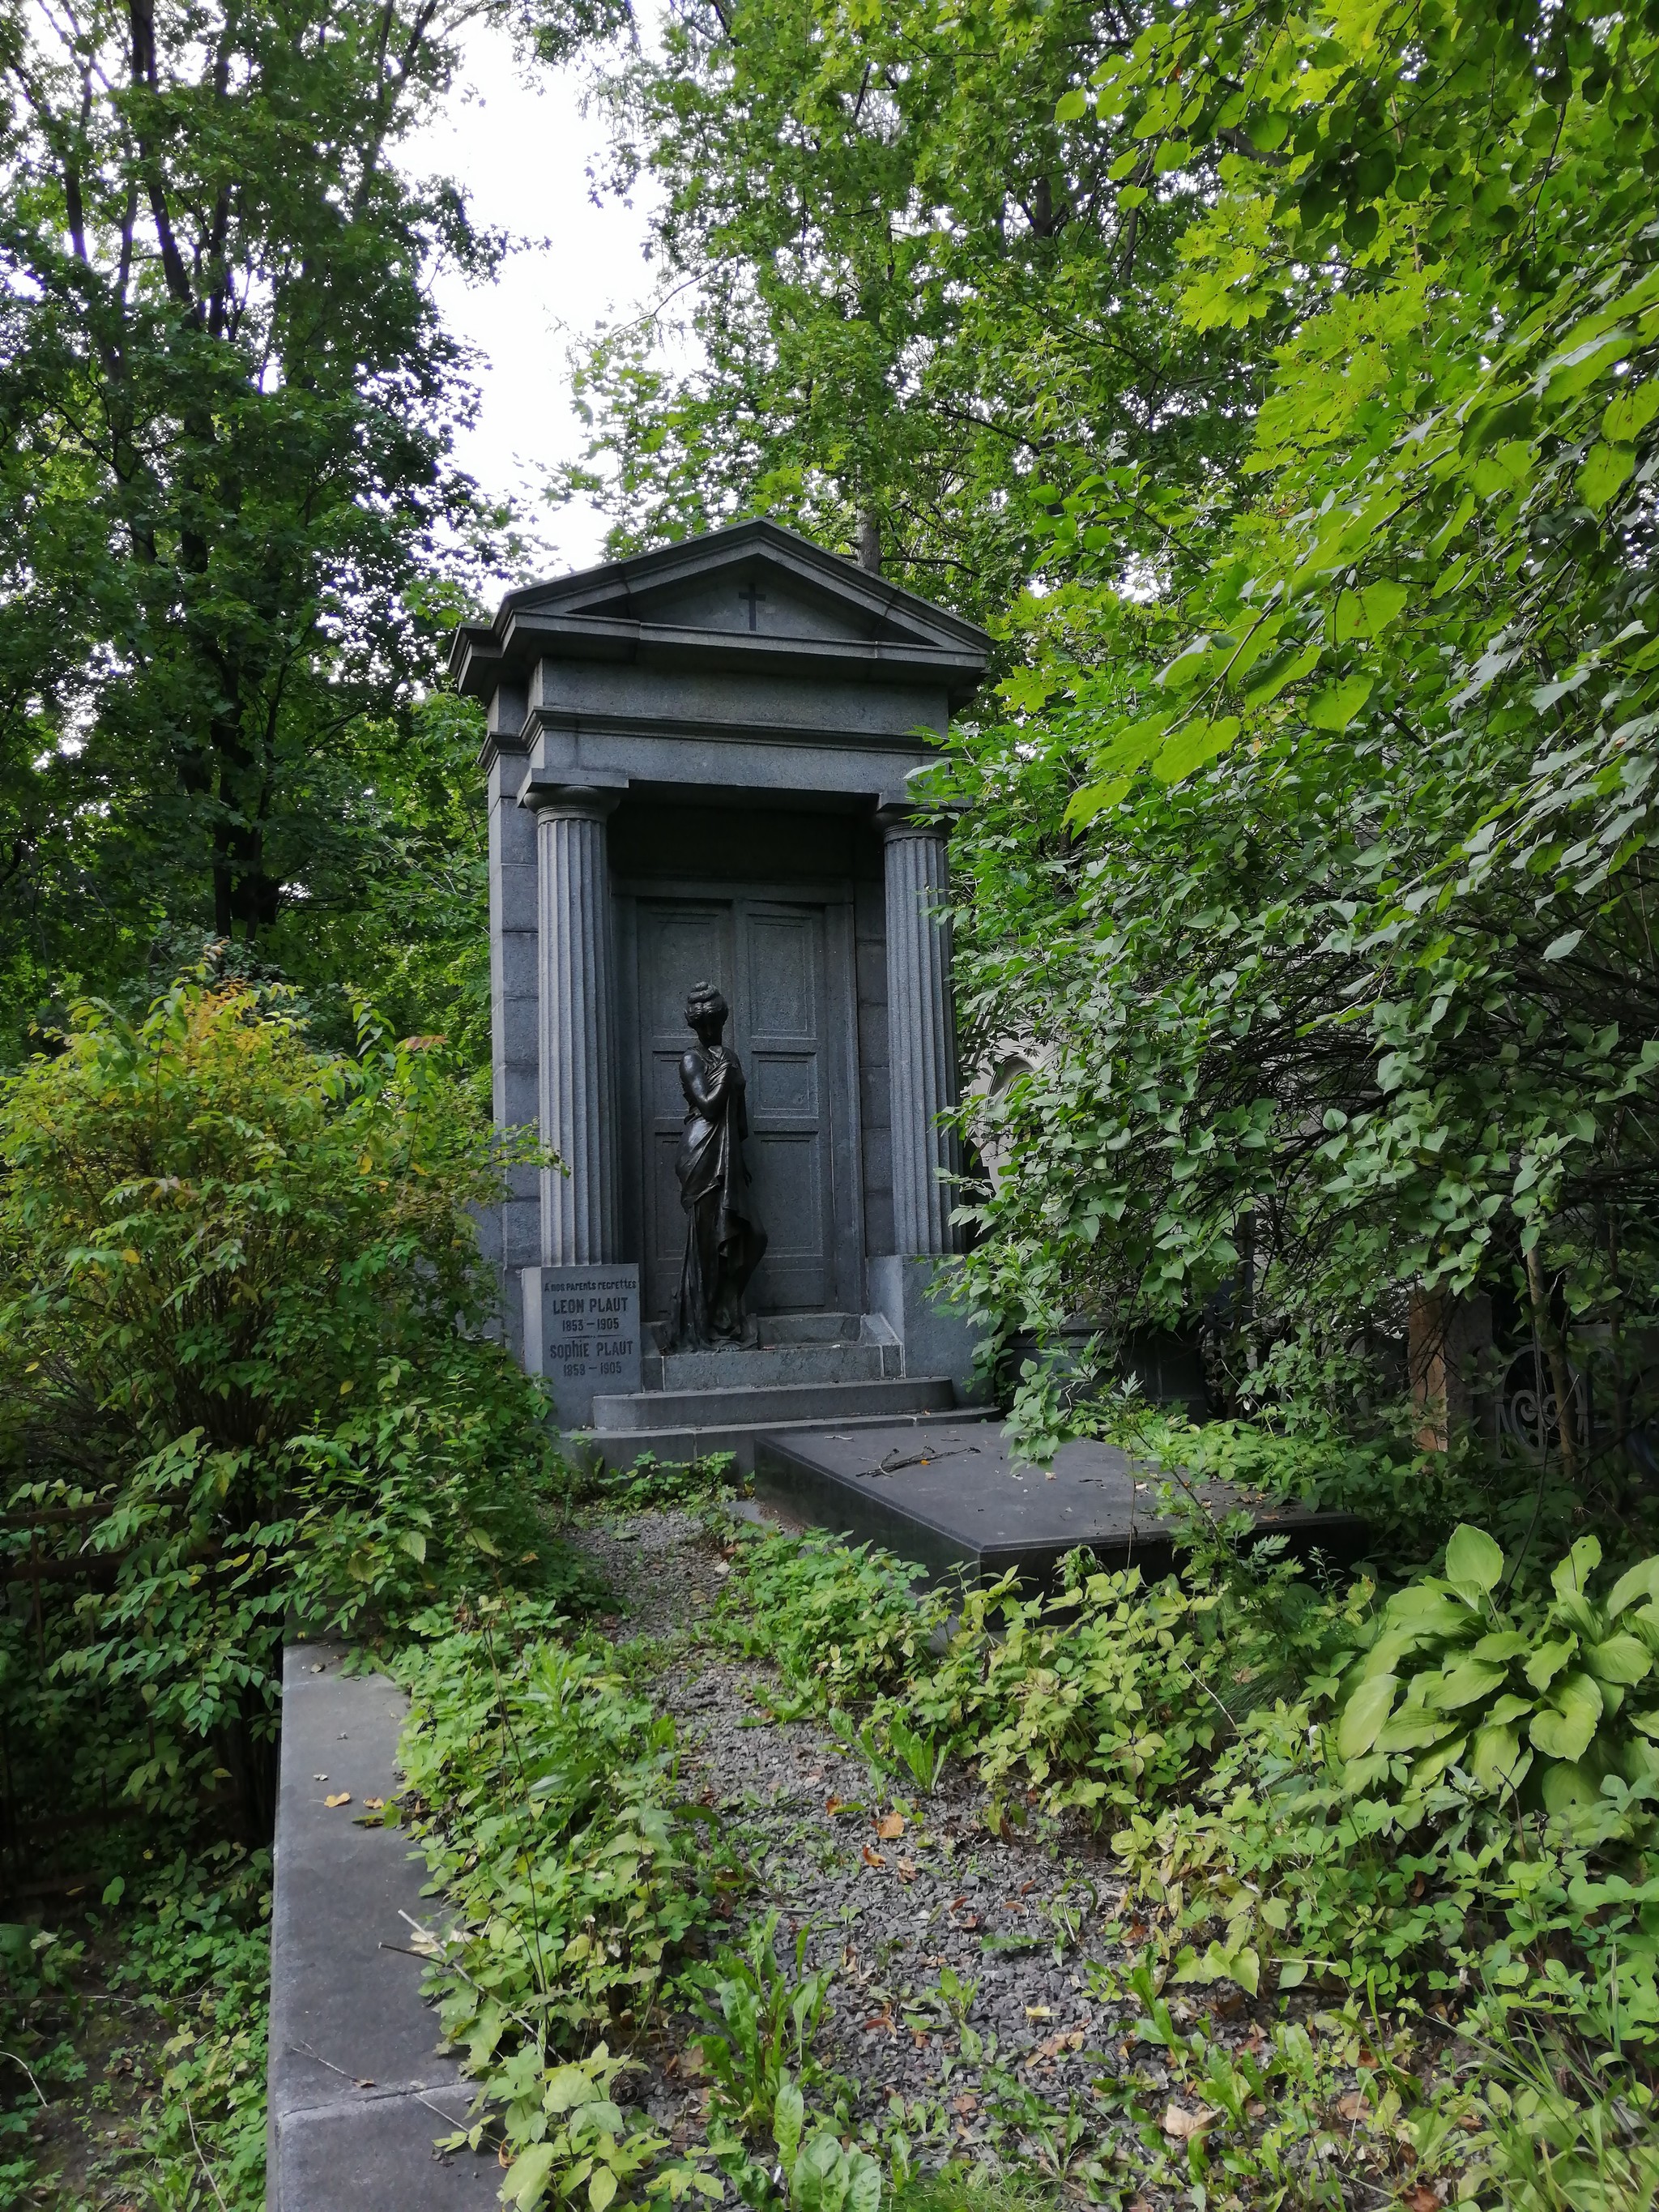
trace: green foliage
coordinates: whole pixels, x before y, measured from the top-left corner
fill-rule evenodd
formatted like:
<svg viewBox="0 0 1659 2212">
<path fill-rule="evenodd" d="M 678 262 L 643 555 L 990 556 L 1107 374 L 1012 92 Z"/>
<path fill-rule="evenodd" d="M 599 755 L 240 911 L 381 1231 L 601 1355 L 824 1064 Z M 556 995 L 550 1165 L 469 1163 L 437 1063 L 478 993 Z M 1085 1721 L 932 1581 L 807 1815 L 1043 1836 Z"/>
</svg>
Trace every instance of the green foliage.
<svg viewBox="0 0 1659 2212">
<path fill-rule="evenodd" d="M 833 2126 L 821 2121 L 808 2135 L 805 2104 L 799 2088 L 787 2082 L 779 2089 L 774 2110 L 774 2132 L 780 2165 L 787 2179 L 787 2200 L 793 2212 L 878 2212 L 882 2197 L 882 2172 L 876 2160 L 857 2146 L 844 2144 Z"/>
<path fill-rule="evenodd" d="M 725 1631 L 738 1649 L 773 1660 L 793 1685 L 821 1709 L 902 1688 L 921 1664 L 930 1637 L 949 1615 L 947 1601 L 938 1594 L 916 1595 L 925 1571 L 866 1547 L 851 1547 L 819 1537 L 790 1537 L 745 1529 L 720 1608 Z"/>
<path fill-rule="evenodd" d="M 1389 1599 L 1375 1624 L 1374 1638 L 1341 1674 L 1336 1741 L 1345 1788 L 1358 1796 L 1386 1781 L 1403 1789 L 1401 1812 L 1453 1765 L 1464 1769 L 1476 1788 L 1564 1814 L 1575 1806 L 1596 1807 L 1607 1777 L 1659 1792 L 1659 1707 L 1643 1689 L 1659 1659 L 1659 1558 L 1634 1565 L 1599 1604 L 1588 1593 L 1601 1549 L 1594 1535 L 1583 1536 L 1553 1572 L 1549 1601 L 1505 1602 L 1504 1552 L 1489 1535 L 1464 1523 L 1452 1534 L 1443 1577 L 1416 1581 Z"/>
<path fill-rule="evenodd" d="M 358 1630 L 405 1617 L 444 1583 L 541 1545 L 528 1486 L 551 1467 L 540 1400 L 500 1350 L 476 1334 L 488 1297 L 470 1210 L 499 1188 L 501 1152 L 465 1096 L 432 1054 L 388 1043 L 366 1018 L 356 1054 L 319 1052 L 278 1001 L 245 987 L 179 984 L 137 1023 L 88 1004 L 55 1055 L 30 1062 L 0 1100 L 0 1441 L 11 1476 L 6 1547 L 64 1562 L 33 1640 L 50 1668 L 42 1680 L 17 1621 L 0 1691 L 26 1740 L 57 1718 L 98 1769 L 81 1778 L 89 1794 L 114 1784 L 153 1804 L 228 1778 L 252 1826 L 268 1821 L 281 1638 L 288 1618 Z"/>
<path fill-rule="evenodd" d="M 653 1454 L 645 1453 L 629 1468 L 611 1469 L 599 1462 L 582 1470 L 578 1493 L 580 1503 L 605 1510 L 625 1513 L 696 1504 L 733 1498 L 744 1488 L 743 1478 L 732 1475 L 733 1455 L 716 1452 L 683 1464 L 659 1464 Z"/>
<path fill-rule="evenodd" d="M 665 2140 L 617 2109 L 611 2093 L 627 2059 L 611 2046 L 644 2035 L 692 1943 L 710 1928 L 739 1876 L 711 1814 L 681 1799 L 672 1722 L 630 1690 L 604 1646 L 570 1647 L 547 1608 L 489 1603 L 459 1625 L 428 1620 L 431 1641 L 398 1662 L 414 1698 L 399 1756 L 434 1878 L 458 1915 L 444 1934 L 426 1937 L 444 2030 L 478 2084 L 470 2141 L 503 2141 L 512 2155 L 511 2199 L 526 2212 L 581 2189 L 592 2212 L 647 2186 L 675 2197 L 702 2185 L 694 2169 L 658 2164 Z"/>
<path fill-rule="evenodd" d="M 1462 1526 L 1449 1545 L 1445 1574 L 1410 1583 L 1373 1615 L 1352 1607 L 1328 1668 L 1314 1670 L 1298 1696 L 1257 1704 L 1224 1746 L 1192 1802 L 1148 1806 L 1113 1838 L 1143 1894 L 1168 1916 L 1158 1946 L 1178 1978 L 1260 1986 L 1271 1960 L 1280 1988 L 1318 1974 L 1393 2000 L 1417 1986 L 1460 1990 L 1478 1977 L 1492 2015 L 1546 2014 L 1611 2048 L 1659 2041 L 1659 1888 L 1652 1873 L 1659 1769 L 1644 1713 L 1627 1709 L 1628 1693 L 1652 1671 L 1651 1560 L 1634 1568 L 1598 1603 L 1585 1589 L 1600 1553 L 1585 1538 L 1553 1571 L 1549 1597 L 1500 1595 L 1503 1553 L 1485 1533 Z"/>
<path fill-rule="evenodd" d="M 484 15 L 554 56 L 622 19 L 605 0 L 490 0 L 487 6 L 85 7 L 70 21 L 10 3 L 0 20 L 7 96 L 0 149 L 0 1009 L 10 1048 L 69 966 L 105 988 L 141 974 L 152 937 L 171 928 L 262 939 L 297 907 L 286 941 L 299 947 L 319 910 L 325 949 L 346 908 L 380 909 L 352 948 L 387 980 L 386 876 L 399 845 L 419 844 L 422 815 L 398 752 L 444 728 L 443 773 L 457 782 L 465 717 L 416 708 L 487 531 L 498 554 L 505 525 L 450 461 L 452 437 L 471 408 L 465 345 L 440 319 L 430 278 L 441 264 L 487 279 L 501 244 L 471 224 L 463 191 L 443 179 L 415 183 L 396 150 L 449 87 L 464 27 Z"/>
<path fill-rule="evenodd" d="M 123 1956 L 112 1976 L 115 1987 L 135 1996 L 142 2012 L 167 2031 L 162 2079 L 142 2113 L 143 2158 L 157 2179 L 192 2187 L 205 2160 L 231 2212 L 255 2212 L 264 2204 L 270 1884 L 270 1856 L 222 1844 L 178 1860 L 145 1884 L 128 1909 L 121 1930 Z"/>
<path fill-rule="evenodd" d="M 94 2175 L 123 2202 L 189 2206 L 216 2189 L 228 2212 L 258 2212 L 264 2202 L 266 2033 L 270 1865 L 269 1855 L 219 1843 L 170 1858 L 135 1856 L 132 1881 L 116 1877 L 76 1934 L 21 1924 L 0 1927 L 0 2039 L 11 2078 L 0 2080 L 0 2147 L 15 2138 L 19 2155 L 0 2154 L 0 2175 L 21 2203 L 37 2167 L 26 2146 L 38 2094 L 61 2107 L 77 2100 L 113 2061 L 131 2091 L 126 2128 L 94 2133 Z"/>
<path fill-rule="evenodd" d="M 775 1950 L 779 1915 L 775 1911 L 751 1923 L 742 1948 L 723 1947 L 696 1978 L 696 2009 L 706 2027 L 693 2039 L 712 2081 L 719 2123 L 747 2139 L 772 2118 L 789 2081 L 802 2081 L 811 2069 L 811 2045 L 823 2019 L 832 1976 L 827 1969 L 805 1970 L 806 1929 L 797 1932 L 793 1976 L 780 1965 Z"/>
<path fill-rule="evenodd" d="M 1077 1808 L 1095 1815 L 1176 1790 L 1196 1771 L 1230 1723 L 1225 1705 L 1213 1692 L 1250 1671 L 1249 1654 L 1223 1637 L 1220 1594 L 1189 1594 L 1171 1582 L 1148 1591 L 1138 1568 L 1091 1576 L 1051 1599 L 1021 1599 L 1012 1577 L 964 1594 L 960 1626 L 937 1669 L 911 1689 L 913 1710 L 976 1763 L 981 1778 L 999 1802 L 1012 1788 L 1034 1790 L 1049 1812 Z"/>
<path fill-rule="evenodd" d="M 1486 2123 L 1486 2177 L 1497 2185 L 1503 2204 L 1515 2212 L 1572 2212 L 1591 2205 L 1598 2212 L 1646 2212 L 1659 2196 L 1659 2121 L 1651 2086 L 1622 2069 L 1591 2076 L 1571 2051 L 1530 2039 L 1503 2038 L 1487 2050 L 1492 2075 L 1483 2097 Z"/>
<path fill-rule="evenodd" d="M 501 2101 L 500 2122 L 511 2160 L 501 2189 L 501 2201 L 526 2212 L 546 2203 L 567 2204 L 580 2195 L 592 2212 L 603 2212 L 614 2202 L 629 2204 L 642 2176 L 650 2176 L 667 2139 L 647 2129 L 630 2128 L 613 2097 L 614 2085 L 629 2062 L 611 2055 L 602 2042 L 584 2061 L 541 2068 L 533 2050 L 525 2048 L 491 2077 L 492 2092 Z M 483 2123 L 443 2140 L 447 2148 L 477 2149 L 483 2130 Z"/>
<path fill-rule="evenodd" d="M 757 2209 L 782 2203 L 791 2212 L 878 2212 L 883 2196 L 883 2167 L 867 2150 L 845 2138 L 845 2124 L 809 2112 L 801 2087 L 784 2071 L 773 2100 L 762 2116 L 769 2125 L 775 2163 L 754 2157 L 740 2136 L 716 2132 L 710 2148 L 713 2157 L 743 2202 Z"/>
<path fill-rule="evenodd" d="M 1133 154 L 1121 183 L 1115 149 L 1066 107 L 1079 76 L 1129 46 L 1146 12 L 1109 16 L 1075 0 L 1036 10 L 969 0 L 945 17 L 915 0 L 878 12 L 830 0 L 696 1 L 609 77 L 618 185 L 647 175 L 659 198 L 652 228 L 665 313 L 600 336 L 578 381 L 596 426 L 591 467 L 574 473 L 613 514 L 617 549 L 681 536 L 744 512 L 766 512 L 980 619 L 1000 617 L 1029 580 L 1053 491 L 1113 453 L 1142 465 L 1137 543 L 1150 561 L 1164 553 L 1188 492 L 1215 485 L 1240 447 L 1258 384 L 1231 331 L 1182 322 L 1172 295 L 1184 222 L 1206 199 L 1206 156 L 1153 182 L 1152 149 Z M 696 366 L 683 370 L 658 352 L 677 315 L 690 328 Z"/>
<path fill-rule="evenodd" d="M 1146 471 L 1132 458 L 1071 482 L 1054 517 L 1052 592 L 1021 612 L 1036 670 L 1010 690 L 1006 725 L 963 733 L 951 788 L 966 800 L 963 1006 L 972 1036 L 1035 1039 L 1039 1061 L 976 1118 L 1000 1166 L 968 1270 L 981 1309 L 1005 1327 L 1047 1328 L 1079 1308 L 1114 1330 L 1206 1313 L 1237 1404 L 1314 1405 L 1362 1431 L 1401 1384 L 1396 1350 L 1413 1297 L 1493 1292 L 1565 1367 L 1562 1334 L 1595 1328 L 1616 1426 L 1640 1406 L 1652 1265 L 1656 1010 L 1645 926 L 1655 670 L 1650 555 L 1659 276 L 1652 264 L 1654 30 L 1639 9 L 1237 11 L 1223 3 L 1156 12 L 1071 100 L 1109 144 L 1158 146 L 1176 163 L 1216 159 L 1218 190 L 1181 237 L 1188 324 L 1249 333 L 1272 380 L 1243 474 L 1182 517 L 1180 546 L 1150 579 L 1134 562 Z"/>
</svg>

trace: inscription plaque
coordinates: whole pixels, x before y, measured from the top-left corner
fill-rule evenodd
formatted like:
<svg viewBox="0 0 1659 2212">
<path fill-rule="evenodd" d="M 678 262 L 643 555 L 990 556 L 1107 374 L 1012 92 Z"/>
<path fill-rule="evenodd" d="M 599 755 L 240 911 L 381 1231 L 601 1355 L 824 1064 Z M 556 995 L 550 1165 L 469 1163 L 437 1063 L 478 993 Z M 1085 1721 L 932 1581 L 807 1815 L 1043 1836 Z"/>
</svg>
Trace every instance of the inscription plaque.
<svg viewBox="0 0 1659 2212">
<path fill-rule="evenodd" d="M 561 1428 L 590 1427 L 594 1395 L 629 1395 L 641 1389 L 641 1353 L 639 1269 L 631 1264 L 600 1266 L 532 1267 L 522 1270 L 526 1366 L 529 1372 L 541 1375 L 550 1386 Z"/>
</svg>

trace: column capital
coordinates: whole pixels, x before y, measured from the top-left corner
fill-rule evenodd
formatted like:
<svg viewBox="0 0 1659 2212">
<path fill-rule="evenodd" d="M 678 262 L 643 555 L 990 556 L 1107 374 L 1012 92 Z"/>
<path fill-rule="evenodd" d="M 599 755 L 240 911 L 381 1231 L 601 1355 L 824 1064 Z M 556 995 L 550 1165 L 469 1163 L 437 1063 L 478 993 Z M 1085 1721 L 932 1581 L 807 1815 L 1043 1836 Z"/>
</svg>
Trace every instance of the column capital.
<svg viewBox="0 0 1659 2212">
<path fill-rule="evenodd" d="M 532 769 L 520 794 L 519 804 L 538 815 L 605 820 L 626 795 L 626 781 L 613 785 L 607 781 L 580 781 L 544 778 Z"/>
<path fill-rule="evenodd" d="M 884 841 L 900 837 L 924 837 L 948 841 L 955 819 L 967 810 L 960 802 L 903 802 L 880 804 L 874 811 L 873 823 Z"/>
</svg>

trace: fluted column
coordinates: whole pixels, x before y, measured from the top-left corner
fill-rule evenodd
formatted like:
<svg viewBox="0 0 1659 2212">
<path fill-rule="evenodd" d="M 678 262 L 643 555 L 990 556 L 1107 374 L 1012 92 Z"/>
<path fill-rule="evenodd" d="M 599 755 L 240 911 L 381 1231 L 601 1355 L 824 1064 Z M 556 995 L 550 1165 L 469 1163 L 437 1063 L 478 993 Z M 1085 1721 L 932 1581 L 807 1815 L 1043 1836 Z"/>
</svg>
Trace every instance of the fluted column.
<svg viewBox="0 0 1659 2212">
<path fill-rule="evenodd" d="M 893 1199 L 896 1249 L 901 1255 L 939 1255 L 956 1249 L 956 1235 L 949 1218 L 955 1196 L 939 1173 L 957 1169 L 956 1133 L 940 1125 L 940 1118 L 957 1103 L 955 1047 L 950 989 L 951 940 L 945 901 L 947 838 L 943 828 L 915 818 L 906 807 L 883 807 L 876 817 L 884 839 L 887 968 L 889 1006 Z"/>
<path fill-rule="evenodd" d="M 614 1261 L 618 1256 L 617 1132 L 614 969 L 605 823 L 621 793 L 580 787 L 539 784 L 531 780 L 521 801 L 537 815 L 539 1113 L 541 1140 L 556 1152 L 569 1173 L 544 1170 L 541 1180 L 541 1261 L 544 1267 L 592 1265 Z"/>
</svg>

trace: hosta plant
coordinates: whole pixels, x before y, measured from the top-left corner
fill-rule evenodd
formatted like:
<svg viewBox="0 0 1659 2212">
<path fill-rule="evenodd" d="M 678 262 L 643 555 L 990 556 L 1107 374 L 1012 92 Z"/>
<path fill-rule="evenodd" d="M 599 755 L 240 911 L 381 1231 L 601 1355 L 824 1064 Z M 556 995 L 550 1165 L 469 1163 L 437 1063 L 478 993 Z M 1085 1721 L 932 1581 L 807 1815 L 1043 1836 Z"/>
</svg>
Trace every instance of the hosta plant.
<svg viewBox="0 0 1659 2212">
<path fill-rule="evenodd" d="M 1510 1596 L 1502 1549 L 1488 1534 L 1462 1523 L 1448 1545 L 1444 1574 L 1414 1582 L 1389 1598 L 1340 1680 L 1335 1742 L 1346 1788 L 1356 1796 L 1396 1785 L 1413 1799 L 1455 1767 L 1483 1791 L 1555 1813 L 1597 1802 L 1605 1778 L 1659 1782 L 1659 1556 L 1632 1566 L 1601 1598 L 1590 1595 L 1601 1548 L 1593 1534 L 1581 1538 L 1552 1572 L 1549 1598 Z"/>
</svg>

